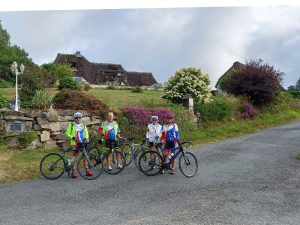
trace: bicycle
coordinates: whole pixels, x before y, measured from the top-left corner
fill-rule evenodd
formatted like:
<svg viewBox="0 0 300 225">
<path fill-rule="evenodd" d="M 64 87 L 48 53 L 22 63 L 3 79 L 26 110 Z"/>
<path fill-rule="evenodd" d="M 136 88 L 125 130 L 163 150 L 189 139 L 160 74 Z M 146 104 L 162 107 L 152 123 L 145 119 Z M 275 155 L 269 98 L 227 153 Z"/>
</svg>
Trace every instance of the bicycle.
<svg viewBox="0 0 300 225">
<path fill-rule="evenodd" d="M 178 146 L 174 155 L 169 159 L 169 157 L 166 161 L 163 156 L 156 151 L 147 151 L 143 153 L 139 159 L 139 165 L 141 172 L 148 176 L 154 176 L 158 174 L 163 170 L 170 170 L 170 166 L 173 161 L 179 156 L 179 168 L 182 174 L 188 178 L 192 177 L 197 173 L 198 169 L 198 163 L 197 159 L 193 153 L 185 151 L 185 149 L 184 145 L 191 145 L 191 142 L 182 142 L 178 141 Z M 187 169 L 190 169 L 191 167 L 191 172 L 187 171 Z"/>
<path fill-rule="evenodd" d="M 119 150 L 117 149 L 123 145 L 123 142 L 121 142 L 113 141 L 108 152 L 104 154 L 100 154 L 100 151 L 99 153 L 99 157 L 102 159 L 104 167 L 104 171 L 109 174 L 111 175 L 115 175 L 118 174 L 123 171 L 126 165 L 126 160 L 124 154 Z M 111 167 L 113 168 L 109 169 L 108 165 L 109 167 L 108 159 L 110 159 L 112 160 Z M 117 165 L 118 161 L 122 163 L 123 164 Z M 118 155 L 120 157 L 119 160 L 117 159 Z"/>
<path fill-rule="evenodd" d="M 80 150 L 80 154 L 69 159 L 66 154 L 68 150 L 64 145 L 65 141 L 56 141 L 57 146 L 63 151 L 63 155 L 56 153 L 49 153 L 41 160 L 40 165 L 40 172 L 46 179 L 53 180 L 57 179 L 62 176 L 66 171 L 70 178 L 70 172 L 73 166 L 77 163 L 77 170 L 81 177 L 88 180 L 93 180 L 99 177 L 103 170 L 103 165 L 101 159 L 96 155 L 92 153 L 87 152 L 86 145 L 81 143 Z M 92 176 L 86 176 L 86 171 L 87 169 L 91 170 L 94 175 Z"/>
<path fill-rule="evenodd" d="M 129 137 L 131 138 L 121 138 L 125 141 L 131 141 L 130 145 L 129 143 L 123 144 L 123 145 L 121 149 L 126 159 L 126 166 L 128 166 L 130 165 L 133 160 L 134 162 L 136 167 L 139 169 L 138 164 L 138 160 L 141 154 L 145 152 L 148 149 L 145 145 L 147 140 L 145 139 L 143 140 L 141 144 L 138 144 L 134 143 L 135 138 L 133 137 Z"/>
</svg>

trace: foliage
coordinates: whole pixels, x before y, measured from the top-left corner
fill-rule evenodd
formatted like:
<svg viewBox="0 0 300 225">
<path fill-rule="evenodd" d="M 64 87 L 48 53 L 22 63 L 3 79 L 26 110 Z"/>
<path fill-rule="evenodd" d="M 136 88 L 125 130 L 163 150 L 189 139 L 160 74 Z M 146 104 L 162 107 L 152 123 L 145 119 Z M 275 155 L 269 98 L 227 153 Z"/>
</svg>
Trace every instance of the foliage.
<svg viewBox="0 0 300 225">
<path fill-rule="evenodd" d="M 14 86 L 15 85 L 11 82 L 6 80 L 0 79 L 0 88 L 9 88 Z"/>
<path fill-rule="evenodd" d="M 30 66 L 34 65 L 34 64 L 31 58 L 29 58 L 28 54 L 25 50 L 21 48 L 16 45 L 11 46 L 10 40 L 10 36 L 7 31 L 3 28 L 0 20 L 0 78 L 7 80 L 15 76 L 15 75 L 12 74 L 11 69 L 11 65 L 13 62 L 17 62 L 20 66 L 22 63 L 26 66 Z"/>
<path fill-rule="evenodd" d="M 0 91 L 0 108 L 6 108 L 8 106 L 8 102 L 9 102 L 6 96 L 4 96 Z"/>
<path fill-rule="evenodd" d="M 258 115 L 259 114 L 259 110 L 254 107 L 251 103 L 244 103 L 243 105 L 239 107 L 237 114 L 237 116 L 243 119 L 247 119 L 252 118 Z"/>
<path fill-rule="evenodd" d="M 284 73 L 274 69 L 274 67 L 267 64 L 261 64 L 264 62 L 261 60 L 252 60 L 246 64 L 245 68 L 240 70 L 236 71 L 228 82 L 228 91 L 233 94 L 237 96 L 247 96 L 253 104 L 257 105 L 270 104 L 274 102 L 276 98 L 276 95 L 280 92 L 281 84 Z"/>
<path fill-rule="evenodd" d="M 37 133 L 32 131 L 28 132 L 24 132 L 20 133 L 15 136 L 11 136 L 5 137 L 5 136 L 0 138 L 0 143 L 18 149 L 24 149 L 28 148 L 32 141 L 36 140 L 37 138 Z"/>
<path fill-rule="evenodd" d="M 88 91 L 93 87 L 89 84 L 84 84 L 81 86 L 84 91 Z"/>
<path fill-rule="evenodd" d="M 295 98 L 296 98 L 300 99 L 300 91 L 288 91 L 289 94 Z"/>
<path fill-rule="evenodd" d="M 118 89 L 114 86 L 109 86 L 107 87 L 106 88 L 106 89 L 110 90 L 114 90 Z"/>
<path fill-rule="evenodd" d="M 122 111 L 125 116 L 126 116 L 131 124 L 141 124 L 146 125 L 148 122 L 149 124 L 150 116 L 150 110 L 142 106 L 132 105 L 127 105 L 122 108 Z"/>
<path fill-rule="evenodd" d="M 93 96 L 88 95 L 83 92 L 76 90 L 71 90 L 65 89 L 55 95 L 53 100 L 54 108 L 61 109 L 66 109 L 87 110 L 99 110 L 101 115 L 104 117 L 106 115 L 108 108 L 108 106 L 102 101 Z"/>
<path fill-rule="evenodd" d="M 300 91 L 300 77 L 296 83 L 295 88 L 297 91 Z"/>
<path fill-rule="evenodd" d="M 133 93 L 143 93 L 143 91 L 141 87 L 134 87 L 136 88 L 132 88 L 131 91 Z"/>
<path fill-rule="evenodd" d="M 232 116 L 234 113 L 235 109 L 235 105 L 230 101 L 226 98 L 222 96 L 217 96 L 219 97 L 214 97 L 213 100 L 206 104 L 202 103 L 196 104 L 196 108 L 195 106 L 196 111 L 200 113 L 200 116 L 203 121 L 212 121 L 221 120 L 225 118 L 225 117 Z"/>
<path fill-rule="evenodd" d="M 163 98 L 164 98 L 174 103 L 178 104 L 182 102 L 182 97 L 187 94 L 191 94 L 193 97 L 195 102 L 209 102 L 211 98 L 212 94 L 210 92 L 210 81 L 208 75 L 204 73 L 199 69 L 193 68 L 184 68 L 176 71 L 175 75 L 170 78 L 165 85 L 164 90 L 164 94 Z"/>
<path fill-rule="evenodd" d="M 42 109 L 49 108 L 51 106 L 53 97 L 52 96 L 49 92 L 43 89 L 41 90 L 36 90 L 35 94 L 32 99 L 31 102 L 31 107 L 37 109 Z"/>
<path fill-rule="evenodd" d="M 46 63 L 48 64 L 44 64 L 40 66 L 47 71 L 50 75 L 52 79 L 51 80 L 50 86 L 55 86 L 57 81 L 67 77 L 72 77 L 74 74 L 74 70 L 70 67 L 72 66 L 68 65 L 62 64 L 64 65 L 53 63 Z"/>
<path fill-rule="evenodd" d="M 296 91 L 295 86 L 292 85 L 288 87 L 288 91 Z"/>
<path fill-rule="evenodd" d="M 22 103 L 22 105 L 30 104 L 31 101 L 35 94 L 37 90 L 41 90 L 45 88 L 45 74 L 43 70 L 42 70 L 37 66 L 33 66 L 31 67 L 26 67 L 24 73 L 20 78 L 21 87 L 20 90 L 20 99 Z"/>
<path fill-rule="evenodd" d="M 66 89 L 76 90 L 80 90 L 80 84 L 74 80 L 70 77 L 65 77 L 61 79 L 58 87 L 59 90 Z"/>
</svg>

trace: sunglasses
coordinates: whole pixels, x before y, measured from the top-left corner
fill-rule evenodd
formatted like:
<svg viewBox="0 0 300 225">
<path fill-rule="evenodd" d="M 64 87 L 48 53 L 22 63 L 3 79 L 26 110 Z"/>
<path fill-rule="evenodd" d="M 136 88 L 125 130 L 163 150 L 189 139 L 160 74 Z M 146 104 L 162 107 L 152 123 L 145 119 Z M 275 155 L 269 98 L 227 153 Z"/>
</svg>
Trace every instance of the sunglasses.
<svg viewBox="0 0 300 225">
<path fill-rule="evenodd" d="M 80 117 L 75 117 L 75 119 L 80 119 Z"/>
</svg>

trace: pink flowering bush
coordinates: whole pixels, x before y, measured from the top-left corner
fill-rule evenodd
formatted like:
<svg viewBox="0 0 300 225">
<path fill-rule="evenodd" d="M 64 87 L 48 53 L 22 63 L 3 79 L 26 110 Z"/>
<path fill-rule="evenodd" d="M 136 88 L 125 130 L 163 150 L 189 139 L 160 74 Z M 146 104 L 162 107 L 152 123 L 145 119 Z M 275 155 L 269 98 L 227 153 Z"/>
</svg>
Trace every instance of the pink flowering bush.
<svg viewBox="0 0 300 225">
<path fill-rule="evenodd" d="M 240 107 L 238 112 L 238 116 L 244 119 L 246 119 L 254 117 L 259 114 L 259 110 L 258 110 L 251 104 L 247 102 L 248 103 L 245 103 Z"/>
<path fill-rule="evenodd" d="M 173 115 L 171 111 L 169 109 L 165 108 L 156 108 L 152 109 L 146 108 L 142 106 L 127 105 L 122 108 L 122 113 L 123 111 L 124 116 L 128 118 L 130 124 L 136 124 L 147 125 L 150 121 L 150 117 L 153 115 L 158 116 L 160 123 L 166 122 L 166 118 L 171 115 Z"/>
</svg>

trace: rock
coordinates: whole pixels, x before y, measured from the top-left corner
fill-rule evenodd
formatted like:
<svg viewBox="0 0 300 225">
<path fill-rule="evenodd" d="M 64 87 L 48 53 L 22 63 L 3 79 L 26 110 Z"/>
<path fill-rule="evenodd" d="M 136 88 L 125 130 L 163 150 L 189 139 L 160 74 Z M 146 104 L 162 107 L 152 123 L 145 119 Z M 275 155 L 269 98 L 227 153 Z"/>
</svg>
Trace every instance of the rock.
<svg viewBox="0 0 300 225">
<path fill-rule="evenodd" d="M 56 146 L 56 141 L 49 139 L 51 140 L 49 140 L 45 142 L 44 141 L 44 146 L 47 150 L 47 148 L 52 148 Z"/>
<path fill-rule="evenodd" d="M 11 115 L 13 116 L 4 116 L 4 119 L 7 120 L 14 120 L 25 121 L 23 120 L 28 121 L 34 121 L 34 119 L 29 117 L 19 116 L 15 116 Z"/>
<path fill-rule="evenodd" d="M 42 144 L 39 140 L 36 140 L 32 141 L 30 145 L 27 147 L 30 149 L 36 149 L 41 147 L 42 145 Z"/>
<path fill-rule="evenodd" d="M 41 142 L 44 142 L 50 140 L 50 132 L 48 131 L 42 131 L 40 136 Z"/>
</svg>

